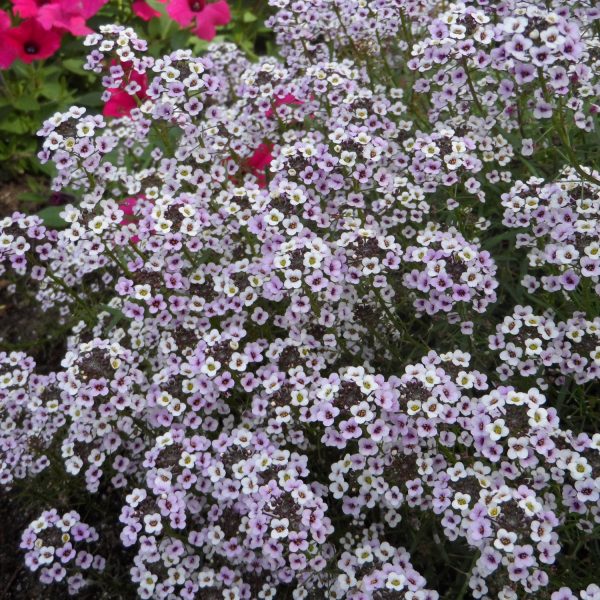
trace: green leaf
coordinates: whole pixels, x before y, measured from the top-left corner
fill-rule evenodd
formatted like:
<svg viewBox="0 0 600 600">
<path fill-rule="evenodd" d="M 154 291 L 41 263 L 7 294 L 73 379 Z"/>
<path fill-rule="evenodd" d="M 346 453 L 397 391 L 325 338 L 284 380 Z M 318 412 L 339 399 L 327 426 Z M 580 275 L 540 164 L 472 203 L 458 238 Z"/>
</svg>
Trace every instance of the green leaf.
<svg viewBox="0 0 600 600">
<path fill-rule="evenodd" d="M 119 322 L 126 318 L 125 317 L 124 313 L 119 310 L 104 304 L 99 307 L 104 311 L 107 312 L 111 315 L 111 320 L 108 325 L 108 330 L 112 330 L 112 328 L 116 326 Z"/>
<path fill-rule="evenodd" d="M 52 75 L 60 74 L 60 70 L 57 66 L 51 65 L 44 65 L 43 70 L 43 74 L 45 79 L 46 79 Z"/>
<path fill-rule="evenodd" d="M 209 44 L 207 41 L 194 36 L 189 39 L 189 44 L 192 48 L 195 54 L 200 54 L 208 48 Z"/>
<path fill-rule="evenodd" d="M 86 75 L 89 73 L 83 69 L 83 63 L 81 59 L 77 58 L 70 58 L 66 59 L 62 62 L 62 66 L 67 70 L 73 73 L 81 75 Z"/>
<path fill-rule="evenodd" d="M 13 102 L 13 106 L 18 109 L 26 112 L 38 110 L 40 106 L 38 102 L 34 97 L 30 95 L 26 95 L 15 99 Z"/>
<path fill-rule="evenodd" d="M 63 86 L 58 82 L 54 81 L 45 81 L 41 90 L 41 94 L 46 98 L 52 100 L 58 100 L 63 94 Z"/>
<path fill-rule="evenodd" d="M 189 34 L 188 32 L 181 30 L 175 30 L 170 36 L 170 41 L 171 47 L 176 48 L 174 49 L 181 48 L 185 48 L 188 46 Z"/>
<path fill-rule="evenodd" d="M 47 198 L 48 194 L 41 194 L 38 192 L 30 191 L 19 194 L 18 199 L 23 202 L 38 203 L 44 202 Z"/>
<path fill-rule="evenodd" d="M 91 92 L 78 97 L 74 101 L 75 104 L 81 105 L 89 107 L 98 107 L 103 105 L 99 92 Z"/>
<path fill-rule="evenodd" d="M 250 11 L 246 11 L 243 16 L 243 22 L 246 23 L 251 23 L 256 21 L 259 19 Z"/>
<path fill-rule="evenodd" d="M 148 31 L 149 37 L 154 38 L 158 36 L 160 32 L 160 26 L 159 19 L 152 19 L 148 24 Z"/>
<path fill-rule="evenodd" d="M 63 211 L 63 206 L 50 206 L 43 209 L 36 214 L 43 219 L 44 223 L 47 227 L 54 228 L 61 228 L 66 226 L 66 222 L 58 214 Z"/>
<path fill-rule="evenodd" d="M 164 3 L 159 0 L 146 0 L 148 5 L 155 10 L 161 13 L 163 16 L 166 15 L 166 9 L 164 5 Z"/>
<path fill-rule="evenodd" d="M 29 79 L 33 72 L 31 66 L 18 60 L 13 63 L 12 68 L 15 72 L 20 78 Z"/>
<path fill-rule="evenodd" d="M 12 133 L 21 134 L 26 134 L 29 130 L 27 123 L 24 119 L 14 118 L 13 119 L 0 122 L 0 130 Z"/>
<path fill-rule="evenodd" d="M 37 170 L 43 173 L 52 178 L 56 176 L 57 171 L 55 166 L 53 162 L 49 161 L 45 163 L 42 163 L 36 160 L 35 166 Z"/>
<path fill-rule="evenodd" d="M 485 249 L 489 250 L 493 248 L 501 243 L 506 240 L 512 240 L 517 236 L 517 232 L 513 230 L 510 230 L 494 236 L 493 237 L 484 239 L 482 246 Z"/>
</svg>

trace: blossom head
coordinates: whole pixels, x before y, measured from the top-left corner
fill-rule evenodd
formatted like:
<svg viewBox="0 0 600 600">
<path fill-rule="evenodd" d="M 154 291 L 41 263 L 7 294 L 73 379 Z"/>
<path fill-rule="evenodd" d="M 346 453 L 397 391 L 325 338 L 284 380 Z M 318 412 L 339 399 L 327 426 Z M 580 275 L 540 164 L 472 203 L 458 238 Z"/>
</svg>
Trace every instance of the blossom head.
<svg viewBox="0 0 600 600">
<path fill-rule="evenodd" d="M 14 53 L 15 57 L 28 64 L 34 61 L 45 59 L 55 54 L 60 46 L 62 35 L 60 32 L 54 29 L 46 30 L 36 19 L 29 19 L 24 21 L 19 25 L 6 31 L 2 37 Z"/>
<path fill-rule="evenodd" d="M 177 22 L 184 27 L 187 27 L 193 23 L 192 32 L 201 39 L 210 40 L 214 38 L 216 34 L 216 27 L 224 25 L 230 22 L 231 18 L 230 10 L 226 0 L 219 0 L 216 2 L 207 2 L 207 0 L 172 0 L 167 7 L 167 13 Z"/>
</svg>

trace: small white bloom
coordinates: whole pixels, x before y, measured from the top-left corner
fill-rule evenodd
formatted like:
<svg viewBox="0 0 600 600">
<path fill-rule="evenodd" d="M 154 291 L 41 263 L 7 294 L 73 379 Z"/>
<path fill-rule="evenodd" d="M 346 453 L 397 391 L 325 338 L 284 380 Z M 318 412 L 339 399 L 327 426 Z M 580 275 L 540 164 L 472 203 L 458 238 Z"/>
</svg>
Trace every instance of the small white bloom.
<svg viewBox="0 0 600 600">
<path fill-rule="evenodd" d="M 273 539 L 286 538 L 288 535 L 289 520 L 286 518 L 279 519 L 275 518 L 271 520 L 271 536 Z"/>
</svg>

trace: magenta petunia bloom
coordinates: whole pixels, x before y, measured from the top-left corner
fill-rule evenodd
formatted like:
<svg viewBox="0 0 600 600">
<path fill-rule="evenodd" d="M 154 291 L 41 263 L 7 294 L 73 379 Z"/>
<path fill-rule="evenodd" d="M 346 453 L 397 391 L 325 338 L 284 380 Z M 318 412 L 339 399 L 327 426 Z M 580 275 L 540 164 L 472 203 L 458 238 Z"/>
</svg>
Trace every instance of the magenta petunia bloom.
<svg viewBox="0 0 600 600">
<path fill-rule="evenodd" d="M 10 16 L 6 11 L 0 10 L 0 32 L 4 31 L 10 28 L 11 24 L 11 21 Z"/>
<path fill-rule="evenodd" d="M 265 143 L 261 143 L 256 149 L 252 155 L 246 160 L 246 165 L 250 172 L 256 176 L 260 187 L 266 187 L 266 170 L 273 159 L 272 152 L 273 144 Z"/>
<path fill-rule="evenodd" d="M 161 13 L 152 8 L 145 0 L 135 0 L 132 4 L 132 9 L 135 15 L 145 21 L 150 21 L 151 19 L 160 17 Z"/>
<path fill-rule="evenodd" d="M 273 159 L 271 152 L 272 148 L 272 144 L 262 143 L 258 147 L 253 154 L 247 161 L 248 166 L 254 171 L 260 171 L 265 169 L 270 164 Z"/>
<path fill-rule="evenodd" d="M 129 116 L 132 110 L 138 106 L 138 99 L 143 101 L 146 97 L 146 92 L 148 85 L 148 80 L 146 74 L 141 74 L 130 68 L 130 62 L 122 64 L 128 73 L 125 83 L 119 87 L 109 88 L 111 94 L 103 109 L 103 115 L 118 118 Z M 130 93 L 125 88 L 128 83 L 138 83 L 138 90 L 134 93 Z"/>
<path fill-rule="evenodd" d="M 97 13 L 108 0 L 57 0 L 51 3 L 46 2 L 38 9 L 37 18 L 41 24 L 45 29 L 60 28 L 68 31 L 75 36 L 91 34 L 92 30 L 86 25 L 86 21 Z"/>
<path fill-rule="evenodd" d="M 48 0 L 13 0 L 13 11 L 18 17 L 24 18 L 37 17 L 40 9 L 45 5 L 49 3 Z M 51 0 L 54 2 L 57 0 Z"/>
<path fill-rule="evenodd" d="M 274 115 L 276 111 L 276 108 L 282 105 L 301 105 L 305 103 L 301 100 L 300 100 L 290 93 L 288 93 L 282 97 L 276 97 L 274 101 L 273 107 L 271 108 L 265 113 L 268 118 Z"/>
<path fill-rule="evenodd" d="M 145 197 L 143 195 L 134 196 L 125 198 L 119 205 L 119 209 L 124 213 L 125 217 L 120 223 L 121 226 L 125 226 L 131 223 L 135 223 L 136 219 L 131 217 L 134 217 L 134 208 L 137 203 L 139 199 L 143 199 Z M 131 237 L 130 241 L 135 244 L 138 243 L 140 238 L 136 235 Z"/>
<path fill-rule="evenodd" d="M 14 53 L 15 57 L 26 63 L 47 58 L 51 56 L 59 49 L 62 37 L 62 33 L 54 29 L 46 30 L 36 19 L 29 19 L 22 22 L 19 26 L 9 29 L 0 35 L 3 42 L 2 47 L 7 46 Z"/>
<path fill-rule="evenodd" d="M 0 69 L 5 69 L 11 66 L 16 56 L 14 49 L 10 46 L 6 44 L 0 44 Z M 0 10 L 0 39 L 3 38 L 3 33 L 9 30 L 11 26 L 10 16 L 4 11 Z"/>
<path fill-rule="evenodd" d="M 225 25 L 231 21 L 231 15 L 229 7 L 225 0 L 219 0 L 211 4 L 205 0 L 171 0 L 167 7 L 167 12 L 171 18 L 184 27 L 186 27 L 195 22 L 192 30 L 194 34 L 202 39 L 209 40 L 213 39 L 216 34 L 216 26 Z"/>
</svg>

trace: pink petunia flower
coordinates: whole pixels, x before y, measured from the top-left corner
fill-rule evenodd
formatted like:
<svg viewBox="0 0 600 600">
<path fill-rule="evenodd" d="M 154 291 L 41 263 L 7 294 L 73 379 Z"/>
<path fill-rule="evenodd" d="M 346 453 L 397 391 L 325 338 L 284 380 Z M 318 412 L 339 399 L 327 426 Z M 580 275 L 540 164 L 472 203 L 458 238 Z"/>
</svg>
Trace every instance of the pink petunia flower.
<svg viewBox="0 0 600 600">
<path fill-rule="evenodd" d="M 48 0 L 13 0 L 13 11 L 18 17 L 24 18 L 37 17 L 40 9 L 46 4 L 48 4 Z"/>
<path fill-rule="evenodd" d="M 11 66 L 16 56 L 14 49 L 9 45 L 2 43 L 0 46 L 0 69 L 5 69 Z M 3 33 L 9 30 L 11 26 L 11 20 L 9 15 L 4 11 L 0 10 L 0 39 L 3 39 Z"/>
<path fill-rule="evenodd" d="M 73 35 L 77 36 L 92 33 L 92 30 L 86 25 L 86 21 L 97 13 L 108 0 L 55 0 L 54 2 L 46 3 L 41 6 L 37 14 L 37 18 L 45 29 L 60 28 L 68 31 Z"/>
<path fill-rule="evenodd" d="M 105 104 L 103 110 L 103 115 L 118 118 L 130 115 L 131 111 L 138 106 L 138 99 L 143 101 L 146 97 L 146 92 L 148 85 L 148 80 L 146 74 L 141 74 L 127 67 L 132 63 L 122 63 L 126 73 L 123 83 L 120 87 L 110 88 L 108 90 L 111 94 L 109 99 Z M 124 88 L 131 82 L 137 83 L 139 87 L 138 91 L 133 94 L 128 93 Z"/>
<path fill-rule="evenodd" d="M 125 198 L 119 205 L 119 209 L 123 211 L 124 215 L 124 219 L 120 223 L 121 227 L 133 223 L 137 222 L 134 216 L 134 208 L 137 203 L 139 199 L 143 199 L 145 197 L 143 195 L 134 196 Z M 134 244 L 138 243 L 140 238 L 136 235 L 131 237 L 130 241 Z"/>
<path fill-rule="evenodd" d="M 216 26 L 225 25 L 231 21 L 231 15 L 229 7 L 226 0 L 219 0 L 211 4 L 205 0 L 171 0 L 167 7 L 167 12 L 172 19 L 179 23 L 182 27 L 187 27 L 194 22 L 193 33 L 202 39 L 209 40 L 213 39 L 216 34 Z"/>
<path fill-rule="evenodd" d="M 11 24 L 11 21 L 10 16 L 6 11 L 0 10 L 0 32 L 4 31 L 10 28 Z"/>
<path fill-rule="evenodd" d="M 150 21 L 151 19 L 160 17 L 161 13 L 157 11 L 147 4 L 146 0 L 135 0 L 132 4 L 132 9 L 135 15 L 145 21 Z"/>
<path fill-rule="evenodd" d="M 251 156 L 246 161 L 246 166 L 250 172 L 256 176 L 260 187 L 266 187 L 266 169 L 273 159 L 272 152 L 272 144 L 266 143 L 261 143 Z"/>
<path fill-rule="evenodd" d="M 15 57 L 26 63 L 47 58 L 53 55 L 59 48 L 61 43 L 62 33 L 54 29 L 46 30 L 36 19 L 29 19 L 24 21 L 18 26 L 7 30 L 0 34 L 1 47 L 7 46 L 14 53 Z"/>
<path fill-rule="evenodd" d="M 284 96 L 275 98 L 273 107 L 268 109 L 269 110 L 265 113 L 268 118 L 274 115 L 276 111 L 276 108 L 282 105 L 301 105 L 305 103 L 301 100 L 300 100 L 290 93 L 288 93 Z"/>
</svg>

